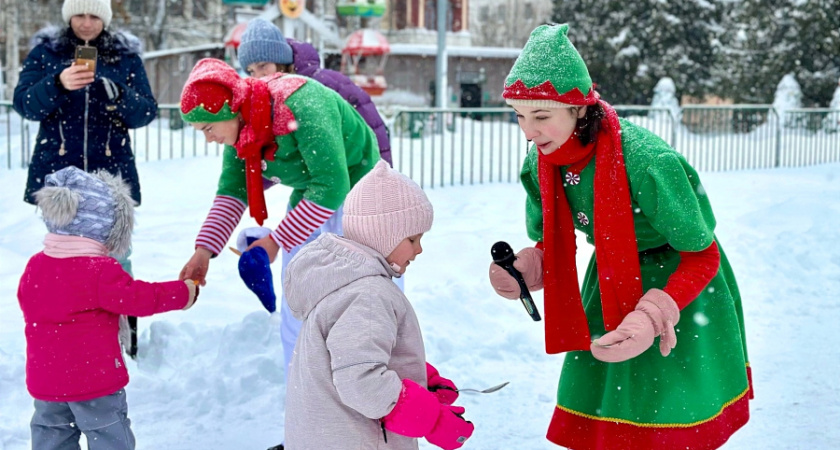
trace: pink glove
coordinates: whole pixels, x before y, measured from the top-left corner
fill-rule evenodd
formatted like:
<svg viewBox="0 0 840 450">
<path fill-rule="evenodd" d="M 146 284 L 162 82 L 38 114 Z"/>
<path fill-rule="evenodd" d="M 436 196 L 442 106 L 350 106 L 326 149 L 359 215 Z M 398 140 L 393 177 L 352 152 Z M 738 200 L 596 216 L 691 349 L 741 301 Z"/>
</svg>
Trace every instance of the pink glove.
<svg viewBox="0 0 840 450">
<path fill-rule="evenodd" d="M 655 337 L 660 336 L 660 353 L 666 357 L 676 345 L 676 337 L 674 329 L 674 325 L 679 321 L 680 313 L 678 306 L 671 296 L 659 289 L 650 289 L 639 301 L 634 311 L 628 314 L 616 329 L 595 340 L 591 345 L 591 352 L 596 359 L 606 362 L 622 362 L 638 356 L 649 348 L 653 343 Z"/>
<path fill-rule="evenodd" d="M 514 268 L 520 272 L 527 287 L 532 292 L 543 288 L 543 250 L 532 247 L 528 247 L 516 254 L 516 259 L 513 264 Z M 495 263 L 490 263 L 489 274 L 490 282 L 497 294 L 508 299 L 514 300 L 519 299 L 520 293 L 520 289 L 516 280 L 505 270 Z"/>
<path fill-rule="evenodd" d="M 459 396 L 456 385 L 450 380 L 440 376 L 436 368 L 427 362 L 426 364 L 427 382 L 428 390 L 434 394 L 443 405 L 452 405 Z"/>
<path fill-rule="evenodd" d="M 436 396 L 416 383 L 408 379 L 402 379 L 403 386 L 398 400 L 392 411 L 381 420 L 386 430 L 408 437 L 424 437 L 432 444 L 446 450 L 454 450 L 460 448 L 463 444 L 472 434 L 475 426 L 461 416 L 465 410 L 461 407 L 444 405 L 439 402 Z"/>
</svg>

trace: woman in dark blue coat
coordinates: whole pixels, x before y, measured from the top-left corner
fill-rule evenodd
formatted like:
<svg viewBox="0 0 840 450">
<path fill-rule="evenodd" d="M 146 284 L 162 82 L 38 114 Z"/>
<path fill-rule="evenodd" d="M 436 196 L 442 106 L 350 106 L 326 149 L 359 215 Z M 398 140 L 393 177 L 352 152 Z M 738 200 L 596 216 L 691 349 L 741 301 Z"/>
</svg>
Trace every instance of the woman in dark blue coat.
<svg viewBox="0 0 840 450">
<path fill-rule="evenodd" d="M 111 18 L 110 4 L 98 11 L 89 11 L 80 9 L 92 3 L 67 0 L 62 11 L 69 26 L 61 29 L 53 27 L 39 31 L 33 39 L 34 47 L 27 57 L 14 93 L 14 109 L 26 119 L 41 122 L 30 166 L 24 201 L 35 204 L 33 193 L 43 187 L 46 175 L 71 165 L 87 171 L 105 170 L 113 174 L 119 174 L 130 184 L 132 198 L 139 204 L 141 199 L 139 181 L 128 130 L 145 126 L 156 117 L 157 107 L 140 56 L 140 42 L 135 36 L 106 30 Z M 87 43 L 99 50 L 94 74 L 86 70 L 84 65 L 74 65 L 75 47 Z"/>
</svg>

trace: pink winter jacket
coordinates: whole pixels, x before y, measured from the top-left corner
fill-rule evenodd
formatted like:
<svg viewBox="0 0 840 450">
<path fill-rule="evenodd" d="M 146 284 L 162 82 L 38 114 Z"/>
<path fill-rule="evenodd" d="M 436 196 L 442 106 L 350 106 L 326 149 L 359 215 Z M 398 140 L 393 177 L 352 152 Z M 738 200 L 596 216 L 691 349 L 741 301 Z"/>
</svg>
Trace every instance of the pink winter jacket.
<svg viewBox="0 0 840 450">
<path fill-rule="evenodd" d="M 84 256 L 64 258 L 54 258 L 41 252 L 31 258 L 20 280 L 18 298 L 26 324 L 25 331 L 27 342 L 26 375 L 27 388 L 32 396 L 37 400 L 69 402 L 89 400 L 114 393 L 128 384 L 128 376 L 118 339 L 119 315 L 147 316 L 162 312 L 186 308 L 195 298 L 184 281 L 153 283 L 135 280 L 124 271 L 116 259 L 105 256 Z"/>
</svg>

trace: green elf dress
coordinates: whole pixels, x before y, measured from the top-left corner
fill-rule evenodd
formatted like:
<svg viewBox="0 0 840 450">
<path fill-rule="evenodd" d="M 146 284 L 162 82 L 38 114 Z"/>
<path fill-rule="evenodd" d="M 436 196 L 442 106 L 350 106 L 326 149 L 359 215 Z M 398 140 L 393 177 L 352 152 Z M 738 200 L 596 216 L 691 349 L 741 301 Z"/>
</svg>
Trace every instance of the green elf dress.
<svg viewBox="0 0 840 450">
<path fill-rule="evenodd" d="M 535 146 L 528 154 L 520 176 L 527 193 L 526 215 L 528 234 L 544 252 L 546 352 L 566 352 L 557 395 L 557 403 L 546 438 L 569 449 L 716 449 L 748 421 L 752 393 L 740 294 L 731 268 L 714 234 L 715 218 L 697 173 L 682 156 L 654 134 L 618 117 L 610 105 L 598 98 L 581 57 L 566 36 L 568 25 L 543 26 L 536 28 L 506 80 L 504 96 L 510 105 L 557 107 L 599 105 L 605 113 L 595 140 L 585 146 L 576 135 L 550 155 L 542 155 Z M 616 328 L 644 293 L 653 288 L 665 290 L 681 310 L 675 329 L 678 344 L 665 358 L 659 352 L 658 337 L 650 349 L 627 361 L 610 363 L 597 360 L 590 350 L 592 340 Z M 576 280 L 574 229 L 583 232 L 595 249 L 580 291 Z"/>
</svg>

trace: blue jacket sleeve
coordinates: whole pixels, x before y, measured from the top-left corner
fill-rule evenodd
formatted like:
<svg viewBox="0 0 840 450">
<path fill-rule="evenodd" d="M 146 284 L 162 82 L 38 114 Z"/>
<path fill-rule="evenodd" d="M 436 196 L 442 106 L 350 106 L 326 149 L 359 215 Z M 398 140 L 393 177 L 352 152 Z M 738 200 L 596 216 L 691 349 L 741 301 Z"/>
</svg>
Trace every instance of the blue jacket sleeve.
<svg viewBox="0 0 840 450">
<path fill-rule="evenodd" d="M 26 59 L 13 95 L 13 107 L 16 112 L 28 120 L 41 121 L 60 108 L 66 101 L 65 90 L 56 84 L 56 77 L 67 66 L 56 66 L 46 63 L 47 59 L 42 46 L 36 46 Z"/>
<path fill-rule="evenodd" d="M 123 72 L 126 77 L 112 81 L 117 85 L 120 91 L 120 95 L 117 101 L 117 110 L 126 126 L 131 129 L 143 127 L 155 119 L 157 111 L 157 103 L 153 95 L 141 58 L 136 55 L 127 55 L 127 70 Z"/>
</svg>

